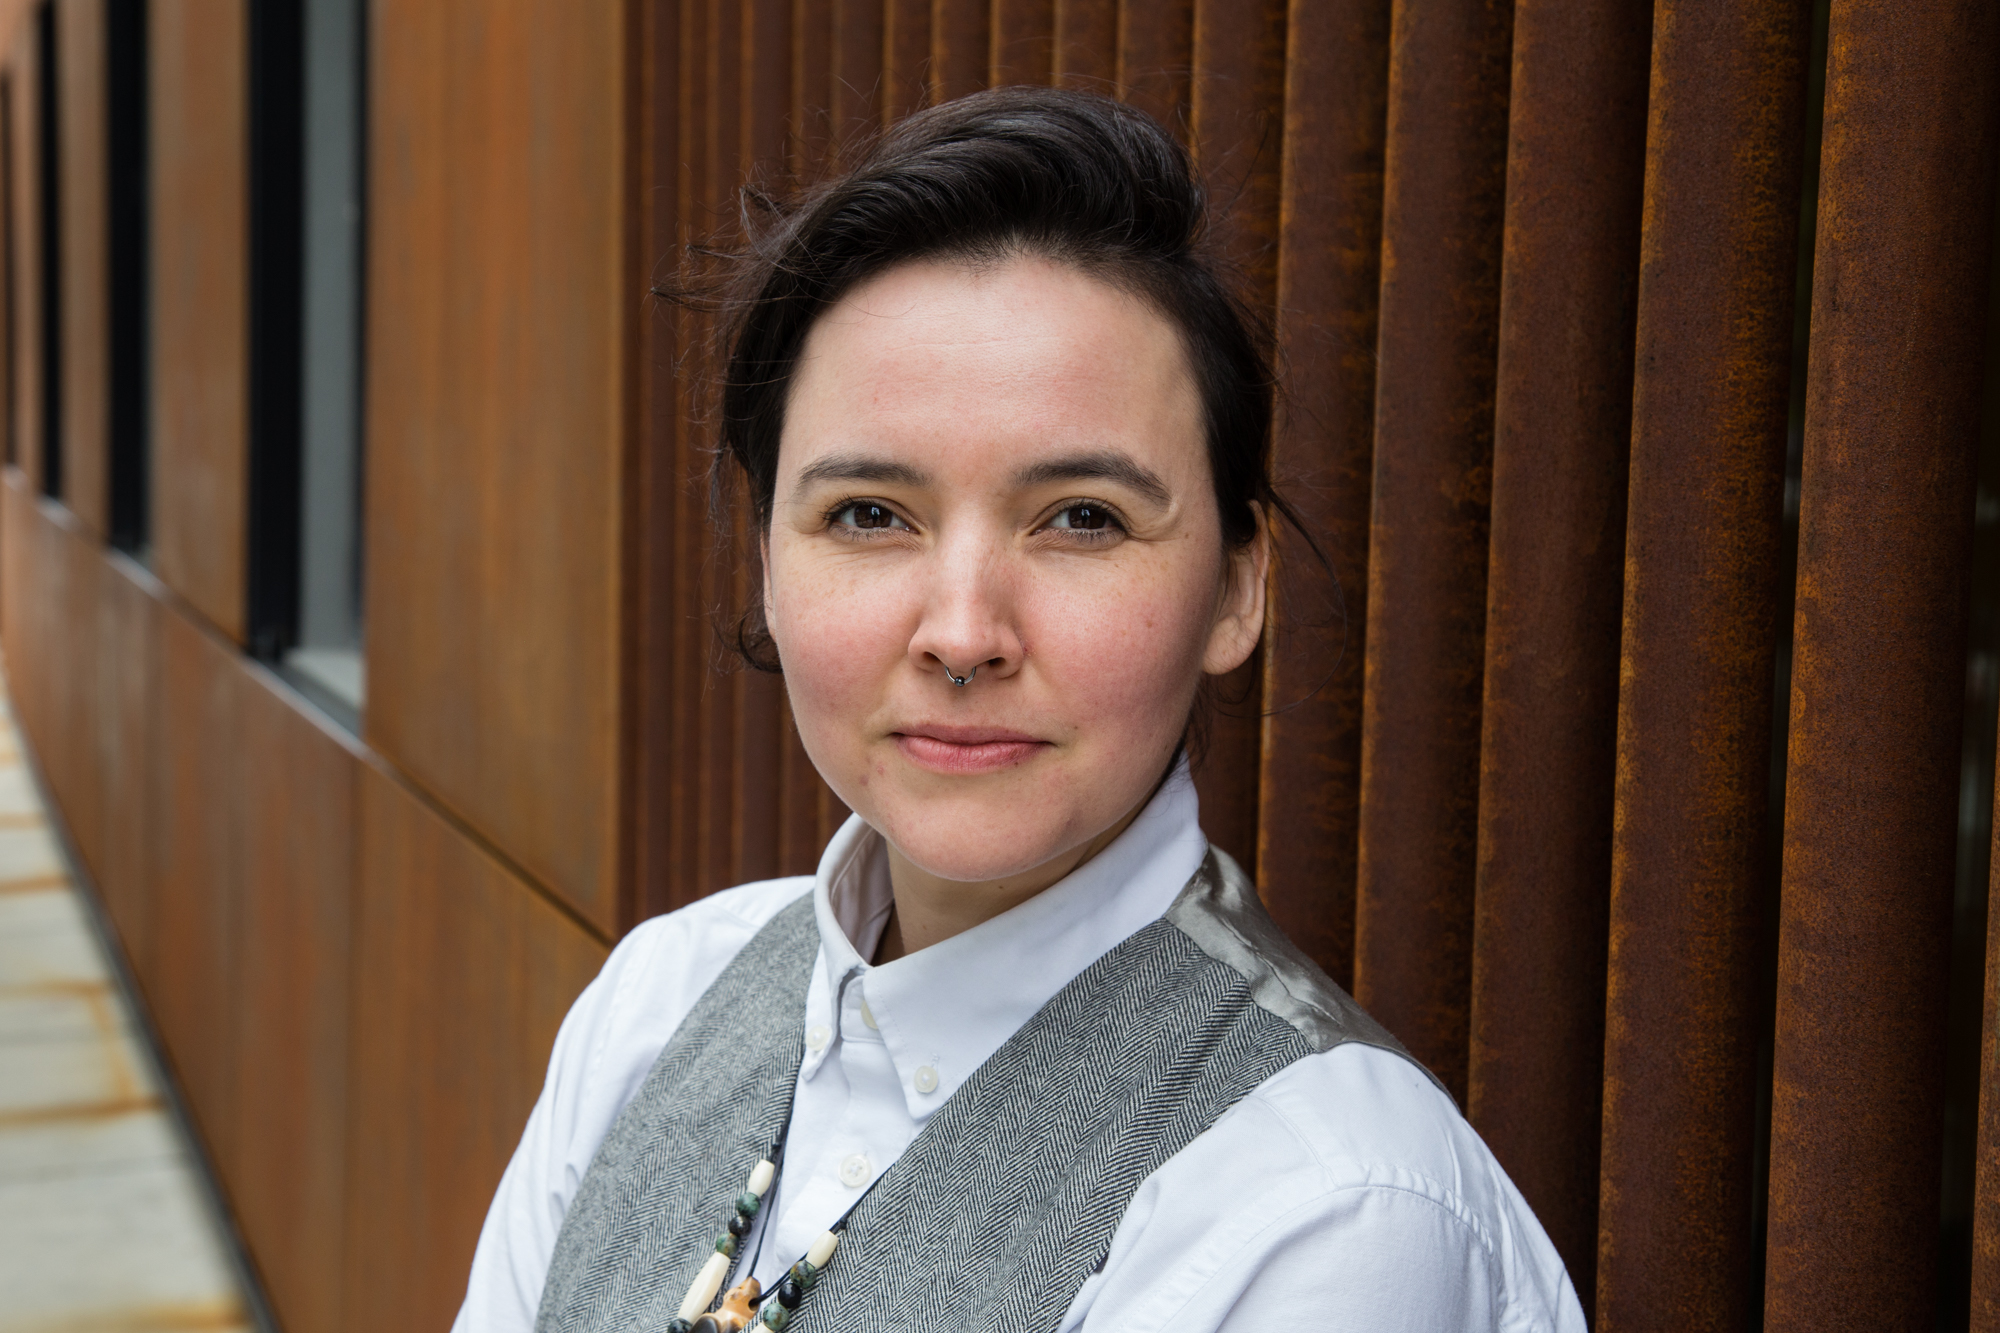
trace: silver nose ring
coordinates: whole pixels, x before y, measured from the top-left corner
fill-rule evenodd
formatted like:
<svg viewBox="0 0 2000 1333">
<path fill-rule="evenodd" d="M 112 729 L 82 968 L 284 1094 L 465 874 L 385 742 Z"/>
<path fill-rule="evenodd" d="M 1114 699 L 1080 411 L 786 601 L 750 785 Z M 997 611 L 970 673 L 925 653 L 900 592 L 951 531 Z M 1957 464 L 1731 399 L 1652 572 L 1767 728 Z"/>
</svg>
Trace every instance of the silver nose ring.
<svg viewBox="0 0 2000 1333">
<path fill-rule="evenodd" d="M 949 666 L 941 662 L 948 679 L 956 686 L 961 688 L 968 684 L 978 669 L 976 665 L 972 668 L 962 677 L 954 674 Z"/>
</svg>

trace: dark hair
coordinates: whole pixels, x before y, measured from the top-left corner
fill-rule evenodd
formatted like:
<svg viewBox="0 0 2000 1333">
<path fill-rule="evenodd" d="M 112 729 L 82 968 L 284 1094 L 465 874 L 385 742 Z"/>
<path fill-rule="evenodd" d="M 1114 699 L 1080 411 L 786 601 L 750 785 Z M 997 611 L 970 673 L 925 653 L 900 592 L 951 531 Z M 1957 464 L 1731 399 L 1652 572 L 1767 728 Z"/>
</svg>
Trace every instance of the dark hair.
<svg viewBox="0 0 2000 1333">
<path fill-rule="evenodd" d="M 746 189 L 744 215 L 747 245 L 734 254 L 705 253 L 724 268 L 719 331 L 726 368 L 720 384 L 720 444 L 713 477 L 719 502 L 738 466 L 759 529 L 771 519 L 779 446 L 793 372 L 809 331 L 819 316 L 860 283 L 899 264 L 922 259 L 998 260 L 1032 254 L 1064 264 L 1146 300 L 1179 329 L 1203 406 L 1207 448 L 1225 547 L 1238 550 L 1256 537 L 1260 503 L 1268 517 L 1297 521 L 1274 489 L 1269 464 L 1274 382 L 1267 325 L 1237 297 L 1211 234 L 1204 191 L 1186 149 L 1146 113 L 1100 95 L 1042 87 L 1005 87 L 981 92 L 917 112 L 880 135 L 848 169 L 784 202 Z M 751 605 L 736 630 L 736 648 L 754 666 L 777 669 L 759 605 Z"/>
</svg>

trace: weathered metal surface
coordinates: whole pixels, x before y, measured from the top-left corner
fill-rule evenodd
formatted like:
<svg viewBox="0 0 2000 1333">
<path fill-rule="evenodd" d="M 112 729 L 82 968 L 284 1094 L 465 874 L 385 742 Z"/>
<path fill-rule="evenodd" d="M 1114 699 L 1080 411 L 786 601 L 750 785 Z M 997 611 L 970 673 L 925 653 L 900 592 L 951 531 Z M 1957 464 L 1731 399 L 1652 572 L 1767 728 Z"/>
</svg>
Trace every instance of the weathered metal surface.
<svg viewBox="0 0 2000 1333">
<path fill-rule="evenodd" d="M 1468 1114 L 1554 1239 L 1587 1310 L 1594 1298 L 1604 998 L 1634 309 L 1644 157 L 1651 10 L 1630 0 L 1516 0 L 1494 441 L 1472 977 Z"/>
<path fill-rule="evenodd" d="M 987 0 L 933 0 L 931 27 L 931 85 L 933 100 L 942 101 L 965 95 L 985 87 L 989 68 L 990 18 Z"/>
<path fill-rule="evenodd" d="M 1935 1319 L 1945 1034 L 1965 666 L 1965 628 L 1992 232 L 2000 10 L 1983 0 L 1842 0 L 1831 10 L 1803 460 L 1773 1087 L 1765 1324 L 1773 1329 L 1931 1329 Z"/>
<path fill-rule="evenodd" d="M 881 113 L 884 124 L 892 123 L 928 103 L 931 42 L 931 0 L 884 0 L 884 64 Z M 774 64 L 767 52 L 753 49 L 751 59 Z"/>
<path fill-rule="evenodd" d="M 1277 331 L 1286 380 L 1274 447 L 1278 481 L 1333 569 L 1331 581 L 1295 533 L 1283 532 L 1273 589 L 1275 636 L 1266 648 L 1264 694 L 1268 711 L 1263 733 L 1257 875 L 1266 903 L 1285 931 L 1343 986 L 1351 986 L 1367 559 L 1372 460 L 1383 148 L 1385 137 L 1390 0 L 1294 0 L 1289 13 Z"/>
<path fill-rule="evenodd" d="M 1117 79 L 1120 96 L 1142 109 L 1185 138 L 1188 130 L 1187 108 L 1194 0 L 1122 0 L 1118 27 Z"/>
<path fill-rule="evenodd" d="M 1056 0 L 1054 11 L 1055 32 L 1054 81 L 1060 85 L 1113 94 L 1117 69 L 1118 0 Z"/>
<path fill-rule="evenodd" d="M 2000 1087 L 2000 911 L 1990 910 L 1997 894 L 1989 877 L 1983 1016 L 1980 1052 L 1977 1145 L 1973 1199 L 1969 1333 L 2000 1333 L 2000 1096 L 1988 1091 Z M 1997 793 L 1989 876 L 2000 877 L 2000 789 Z"/>
<path fill-rule="evenodd" d="M 1808 27 L 1806 0 L 1661 0 L 1655 8 L 1637 322 L 1608 962 L 1597 1322 L 1603 1332 L 1743 1330 L 1752 1324 L 1750 1201 L 1756 1041 L 1753 1016 L 1759 899 L 1765 864 L 1774 641 Z"/>
<path fill-rule="evenodd" d="M 1397 5 L 1392 20 L 1364 705 L 1354 994 L 1464 1101 L 1466 1075 L 1490 465 L 1512 16 L 1507 0 L 1441 0 Z"/>
<path fill-rule="evenodd" d="M 991 0 L 992 11 L 989 82 L 992 87 L 1019 84 L 1045 84 L 1050 82 L 1053 65 L 1053 45 L 1055 18 L 1053 0 Z"/>
</svg>

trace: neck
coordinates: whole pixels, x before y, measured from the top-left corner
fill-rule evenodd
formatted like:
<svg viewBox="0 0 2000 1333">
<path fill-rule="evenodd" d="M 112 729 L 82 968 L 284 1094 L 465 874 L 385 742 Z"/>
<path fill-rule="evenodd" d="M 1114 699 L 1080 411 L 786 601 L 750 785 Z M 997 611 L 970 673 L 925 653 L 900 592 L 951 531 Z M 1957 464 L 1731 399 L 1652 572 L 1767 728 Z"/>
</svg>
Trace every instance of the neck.
<svg viewBox="0 0 2000 1333">
<path fill-rule="evenodd" d="M 1121 835 L 1151 798 L 1151 793 L 1116 823 L 1092 839 L 1018 875 L 982 882 L 957 881 L 940 878 L 909 861 L 892 843 L 887 846 L 894 907 L 873 960 L 878 965 L 921 950 L 977 926 L 1021 904 L 1069 875 Z"/>
</svg>

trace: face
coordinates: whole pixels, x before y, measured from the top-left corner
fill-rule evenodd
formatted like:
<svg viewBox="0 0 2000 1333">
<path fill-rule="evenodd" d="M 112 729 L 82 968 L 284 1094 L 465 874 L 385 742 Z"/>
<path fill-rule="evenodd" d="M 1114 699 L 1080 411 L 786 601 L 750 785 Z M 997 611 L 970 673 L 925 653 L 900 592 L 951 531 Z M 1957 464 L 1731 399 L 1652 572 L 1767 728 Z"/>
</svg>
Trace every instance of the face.
<svg viewBox="0 0 2000 1333">
<path fill-rule="evenodd" d="M 946 881 L 1002 881 L 1056 861 L 1115 827 L 1149 795 L 1175 750 L 1203 673 L 1232 670 L 1250 654 L 1262 630 L 1265 543 L 1231 554 L 1222 541 L 1196 391 L 1177 330 L 1143 303 L 1077 271 L 1036 258 L 987 265 L 914 262 L 856 288 L 814 325 L 795 373 L 780 449 L 766 559 L 766 611 L 805 748 L 832 789 L 914 865 Z"/>
</svg>

